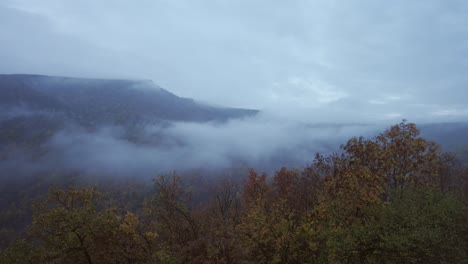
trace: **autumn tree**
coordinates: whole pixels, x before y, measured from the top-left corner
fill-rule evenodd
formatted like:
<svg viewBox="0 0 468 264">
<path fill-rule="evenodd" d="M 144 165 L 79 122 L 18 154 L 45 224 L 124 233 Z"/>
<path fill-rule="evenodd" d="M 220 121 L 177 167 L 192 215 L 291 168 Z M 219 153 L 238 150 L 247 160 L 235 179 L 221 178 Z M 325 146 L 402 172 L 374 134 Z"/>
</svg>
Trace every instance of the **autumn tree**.
<svg viewBox="0 0 468 264">
<path fill-rule="evenodd" d="M 198 208 L 194 211 L 195 216 L 200 224 L 200 234 L 197 243 L 203 247 L 206 252 L 203 259 L 196 259 L 201 263 L 241 263 L 245 261 L 246 257 L 246 251 L 241 242 L 241 233 L 239 228 L 241 221 L 241 205 L 240 188 L 238 184 L 231 179 L 227 178 L 214 187 L 212 196 L 206 205 Z"/>
<path fill-rule="evenodd" d="M 97 263 L 96 255 L 99 253 L 96 247 L 95 241 L 102 233 L 102 239 L 105 240 L 107 230 L 98 230 L 94 224 L 98 221 L 96 203 L 99 193 L 93 189 L 76 190 L 72 189 L 67 191 L 59 190 L 51 190 L 48 198 L 43 202 L 36 204 L 31 232 L 33 236 L 41 240 L 44 251 L 44 257 L 46 261 L 63 263 L 67 262 L 80 263 Z M 111 224 L 118 225 L 118 220 L 107 213 L 102 214 L 99 220 L 108 222 L 108 225 L 102 225 L 108 229 Z"/>
<path fill-rule="evenodd" d="M 115 208 L 99 208 L 99 202 L 101 194 L 92 188 L 84 189 L 77 189 L 71 188 L 67 190 L 52 189 L 46 199 L 38 203 L 34 207 L 33 222 L 29 229 L 29 236 L 30 242 L 24 241 L 15 244 L 8 250 L 9 254 L 5 257 L 17 259 L 23 257 L 18 249 L 29 250 L 27 254 L 36 257 L 35 263 L 145 263 L 151 254 L 149 250 L 147 241 L 153 239 L 152 234 L 142 234 L 137 230 L 138 220 L 135 215 L 128 213 L 122 218 Z"/>
<path fill-rule="evenodd" d="M 267 174 L 263 173 L 260 175 L 254 170 L 250 168 L 248 178 L 244 180 L 244 183 L 242 195 L 242 205 L 243 211 L 241 228 L 240 230 L 244 236 L 244 246 L 249 249 L 249 256 L 260 263 L 267 263 L 272 261 L 274 252 L 273 243 L 271 239 L 271 228 L 268 223 L 269 217 L 267 214 L 267 196 L 270 188 L 267 182 Z"/>
<path fill-rule="evenodd" d="M 191 243 L 197 239 L 199 235 L 199 224 L 194 217 L 189 204 L 189 198 L 187 194 L 183 189 L 181 183 L 181 179 L 176 173 L 164 174 L 157 177 L 154 181 L 156 192 L 145 204 L 145 218 L 149 218 L 151 222 L 151 229 L 157 233 L 158 246 L 157 253 L 162 258 L 177 260 L 184 262 L 184 258 L 193 255 L 189 252 L 184 252 L 192 250 Z"/>
<path fill-rule="evenodd" d="M 249 169 L 249 173 L 248 178 L 244 180 L 243 192 L 242 193 L 243 206 L 248 208 L 249 207 L 253 207 L 260 206 L 266 202 L 267 195 L 269 190 L 269 187 L 267 181 L 267 174 L 263 172 L 260 176 L 254 169 Z"/>
<path fill-rule="evenodd" d="M 381 220 L 381 214 L 375 212 L 383 212 L 402 199 L 404 194 L 412 191 L 416 192 L 423 189 L 431 188 L 435 190 L 447 189 L 451 184 L 450 179 L 444 166 L 450 166 L 449 157 L 439 152 L 438 145 L 419 137 L 419 131 L 414 124 L 403 122 L 392 127 L 371 140 L 366 140 L 362 137 L 350 139 L 342 148 L 342 154 L 332 154 L 331 171 L 325 178 L 319 205 L 316 214 L 323 240 L 322 245 L 322 255 L 326 256 L 327 261 L 335 262 L 362 263 L 368 261 L 368 257 L 372 255 L 376 256 L 378 249 L 376 243 L 387 243 L 381 241 L 382 235 L 378 233 L 378 229 L 373 230 L 375 222 Z M 427 222 L 424 230 L 428 235 L 437 231 Z M 392 223 L 398 226 L 399 223 Z"/>
<path fill-rule="evenodd" d="M 390 194 L 397 190 L 415 186 L 437 186 L 440 182 L 439 174 L 442 164 L 438 145 L 419 137 L 419 131 L 414 124 L 404 121 L 382 133 L 372 140 L 366 140 L 362 137 L 350 139 L 342 148 L 342 155 L 334 154 L 330 174 L 325 177 L 325 183 L 323 191 L 322 204 L 328 206 L 335 203 L 335 209 L 342 212 L 346 219 L 353 216 L 359 217 L 364 207 L 392 199 Z M 348 217 L 343 213 L 348 211 Z"/>
<path fill-rule="evenodd" d="M 241 229 L 245 238 L 245 244 L 249 251 L 249 256 L 257 263 L 305 263 L 311 260 L 314 254 L 313 243 L 310 239 L 312 229 L 306 223 L 309 211 L 314 207 L 318 191 L 315 187 L 319 181 L 309 185 L 304 185 L 318 178 L 316 172 L 310 167 L 303 171 L 297 170 L 289 170 L 283 167 L 276 172 L 270 184 L 266 180 L 266 174 L 258 175 L 255 171 L 251 170 L 245 182 L 243 195 L 244 199 L 243 215 Z"/>
<path fill-rule="evenodd" d="M 435 186 L 439 183 L 440 155 L 440 147 L 435 142 L 427 141 L 426 139 L 419 137 L 420 133 L 415 124 L 404 121 L 399 124 L 393 126 L 377 137 L 376 141 L 381 147 L 382 151 L 380 159 L 384 161 L 381 166 L 388 182 L 388 188 L 402 188 L 409 184 L 426 185 Z"/>
</svg>

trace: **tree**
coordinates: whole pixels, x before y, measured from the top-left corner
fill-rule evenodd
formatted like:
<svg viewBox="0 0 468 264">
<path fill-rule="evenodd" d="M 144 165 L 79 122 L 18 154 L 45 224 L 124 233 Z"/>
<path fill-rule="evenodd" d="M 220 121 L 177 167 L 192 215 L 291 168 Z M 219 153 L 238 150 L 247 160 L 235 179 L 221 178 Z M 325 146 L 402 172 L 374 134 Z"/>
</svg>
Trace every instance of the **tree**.
<svg viewBox="0 0 468 264">
<path fill-rule="evenodd" d="M 466 236 L 468 232 L 468 210 L 459 199 L 450 194 L 442 192 L 435 188 L 422 187 L 415 190 L 407 188 L 390 203 L 384 207 L 380 211 L 376 211 L 375 223 L 369 229 L 376 232 L 380 242 L 370 241 L 377 248 L 373 255 L 375 260 L 384 258 L 387 263 L 403 262 L 422 263 L 465 263 L 468 259 L 468 241 Z"/>
<path fill-rule="evenodd" d="M 67 191 L 57 190 L 53 189 L 45 201 L 35 205 L 33 223 L 31 229 L 31 234 L 41 240 L 44 251 L 44 258 L 46 261 L 82 263 L 98 263 L 94 258 L 95 249 L 94 239 L 98 234 L 104 231 L 95 229 L 93 225 L 97 218 L 96 201 L 100 195 L 93 189 L 76 190 L 72 189 Z M 107 219 L 112 223 L 114 219 Z"/>
<path fill-rule="evenodd" d="M 267 177 L 267 173 L 262 173 L 260 176 L 254 169 L 249 169 L 249 173 L 248 177 L 244 182 L 243 190 L 242 194 L 243 206 L 247 208 L 252 207 L 260 206 L 261 204 L 266 202 L 266 197 L 269 190 L 269 187 L 266 181 Z"/>
<path fill-rule="evenodd" d="M 199 224 L 194 217 L 188 205 L 188 197 L 181 185 L 181 179 L 176 173 L 161 175 L 153 180 L 156 187 L 156 194 L 149 200 L 145 203 L 145 217 L 151 220 L 150 226 L 158 235 L 158 243 L 157 254 L 165 258 L 186 262 L 188 257 L 192 256 L 192 242 L 198 239 L 199 235 Z"/>
<path fill-rule="evenodd" d="M 43 258 L 43 252 L 35 246 L 30 242 L 22 239 L 17 241 L 16 241 L 3 251 L 4 252 L 0 251 L 0 263 L 19 264 L 35 264 L 40 263 Z"/>
<path fill-rule="evenodd" d="M 33 222 L 30 228 L 30 236 L 38 242 L 38 250 L 40 250 L 41 262 L 51 263 L 145 263 L 151 254 L 149 244 L 154 237 L 152 233 L 141 233 L 138 228 L 138 218 L 129 212 L 122 218 L 115 208 L 104 208 L 98 203 L 101 196 L 94 188 L 82 189 L 71 188 L 66 190 L 51 189 L 48 198 L 34 206 Z M 102 208 L 99 211 L 98 206 Z"/>
<path fill-rule="evenodd" d="M 420 137 L 420 132 L 414 123 L 407 123 L 405 120 L 399 124 L 392 127 L 377 137 L 376 142 L 381 146 L 382 152 L 381 157 L 382 163 L 388 183 L 388 189 L 404 188 L 406 184 L 414 184 L 435 186 L 439 183 L 440 155 L 440 147 L 434 142 L 428 141 Z"/>
<path fill-rule="evenodd" d="M 244 263 L 246 258 L 245 249 L 242 245 L 239 227 L 241 219 L 240 214 L 241 214 L 240 189 L 238 185 L 230 179 L 226 179 L 214 188 L 213 195 L 206 207 L 197 208 L 194 213 L 200 224 L 200 235 L 197 242 L 205 246 L 206 254 L 203 259 L 198 260 L 201 263 Z"/>
<path fill-rule="evenodd" d="M 307 171 L 289 170 L 283 167 L 274 176 L 271 184 L 266 183 L 267 174 L 258 175 L 255 171 L 250 170 L 249 176 L 244 185 L 244 200 L 242 224 L 240 229 L 244 236 L 245 247 L 249 249 L 249 256 L 257 263 L 308 263 L 314 256 L 314 245 L 309 236 L 314 232 L 306 223 L 310 209 L 314 207 L 315 197 L 317 191 L 314 184 L 306 186 L 302 185 L 314 177 L 311 167 Z"/>
<path fill-rule="evenodd" d="M 376 262 L 388 255 L 392 256 L 392 261 L 410 262 L 416 260 L 423 262 L 435 262 L 429 255 L 431 251 L 442 253 L 445 249 L 437 240 L 452 227 L 460 232 L 465 232 L 460 224 L 462 217 L 449 208 L 441 210 L 439 200 L 432 198 L 446 199 L 438 196 L 412 196 L 407 193 L 418 193 L 427 189 L 435 191 L 453 189 L 453 167 L 453 161 L 449 155 L 440 153 L 438 145 L 419 137 L 419 131 L 414 124 L 403 122 L 387 130 L 371 140 L 366 140 L 362 137 L 350 139 L 342 148 L 343 153 L 332 155 L 327 177 L 325 176 L 320 202 L 317 211 L 318 230 L 322 238 L 322 255 L 328 262 L 355 263 Z M 402 218 L 398 220 L 384 215 L 388 212 L 397 213 L 392 209 L 398 207 Z M 397 250 L 389 245 L 397 242 L 393 239 L 400 239 L 408 248 L 404 249 L 402 243 Z M 406 250 L 408 255 L 415 254 L 407 260 L 404 256 L 392 255 Z M 452 233 L 454 244 L 460 243 L 462 236 Z M 442 220 L 434 215 L 437 210 L 449 217 Z M 388 234 L 398 230 L 406 230 L 395 238 Z M 415 233 L 411 233 L 407 226 L 421 229 Z M 451 220 L 458 221 L 456 225 L 449 227 Z M 453 252 L 449 254 L 463 256 L 460 252 Z M 447 198 L 444 203 L 449 206 L 451 200 Z M 391 226 L 396 230 L 381 230 Z M 426 244 L 418 239 L 432 241 Z M 458 210 L 463 211 L 463 207 L 458 204 Z M 405 238 L 414 240 L 405 242 Z M 425 202 L 422 197 L 428 198 Z M 439 225 L 435 228 L 432 224 Z M 418 213 L 422 218 L 418 219 Z M 431 224 L 431 218 L 435 218 Z"/>
</svg>

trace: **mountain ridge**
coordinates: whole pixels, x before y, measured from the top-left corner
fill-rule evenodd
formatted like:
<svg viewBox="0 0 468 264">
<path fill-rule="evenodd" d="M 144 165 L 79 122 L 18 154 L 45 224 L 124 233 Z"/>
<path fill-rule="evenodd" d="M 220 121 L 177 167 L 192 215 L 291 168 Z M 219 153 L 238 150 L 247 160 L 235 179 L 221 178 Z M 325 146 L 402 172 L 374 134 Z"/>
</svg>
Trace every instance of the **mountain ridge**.
<svg viewBox="0 0 468 264">
<path fill-rule="evenodd" d="M 92 113 L 97 117 L 101 116 L 103 111 L 111 112 L 116 111 L 124 115 L 122 112 L 136 116 L 173 121 L 192 121 L 196 122 L 217 121 L 225 121 L 232 118 L 241 118 L 257 114 L 259 110 L 224 107 L 217 107 L 195 101 L 189 98 L 180 97 L 157 85 L 152 80 L 99 79 L 66 77 L 42 75 L 14 74 L 0 74 L 0 93 L 1 97 L 0 104 L 7 105 L 24 104 L 37 108 L 57 108 L 64 111 L 71 111 L 82 114 L 89 118 Z"/>
<path fill-rule="evenodd" d="M 13 144 L 21 146 L 38 146 L 46 142 L 58 132 L 66 128 L 81 129 L 87 131 L 96 131 L 102 127 L 111 126 L 122 127 L 127 133 L 129 138 L 133 138 L 148 126 L 168 126 L 173 122 L 225 122 L 229 120 L 249 117 L 258 114 L 258 110 L 223 107 L 217 107 L 200 103 L 192 99 L 180 97 L 160 87 L 148 80 L 122 80 L 81 78 L 39 75 L 17 74 L 0 74 L 0 142 L 4 147 Z"/>
</svg>

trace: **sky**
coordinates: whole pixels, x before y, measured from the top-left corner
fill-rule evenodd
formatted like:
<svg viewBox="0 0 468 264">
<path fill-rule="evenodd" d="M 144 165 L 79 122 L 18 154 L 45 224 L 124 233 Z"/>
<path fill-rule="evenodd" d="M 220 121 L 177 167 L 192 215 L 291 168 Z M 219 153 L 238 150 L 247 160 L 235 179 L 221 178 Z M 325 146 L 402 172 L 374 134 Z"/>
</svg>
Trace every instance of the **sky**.
<svg viewBox="0 0 468 264">
<path fill-rule="evenodd" d="M 27 73 L 95 78 L 148 79 L 176 94 L 212 104 L 259 109 L 292 119 L 311 122 L 367 122 L 371 121 L 394 122 L 404 118 L 422 122 L 468 120 L 468 0 L 395 0 L 391 1 L 357 0 L 336 1 L 332 0 L 198 0 L 106 0 L 0 0 L 0 73 Z"/>
</svg>

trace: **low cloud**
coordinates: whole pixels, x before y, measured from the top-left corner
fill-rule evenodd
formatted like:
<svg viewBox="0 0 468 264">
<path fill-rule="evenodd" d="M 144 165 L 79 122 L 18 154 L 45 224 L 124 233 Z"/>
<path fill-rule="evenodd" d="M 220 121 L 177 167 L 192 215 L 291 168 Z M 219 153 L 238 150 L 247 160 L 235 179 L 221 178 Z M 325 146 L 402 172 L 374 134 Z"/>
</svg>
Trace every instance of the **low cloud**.
<svg viewBox="0 0 468 264">
<path fill-rule="evenodd" d="M 291 121 L 281 120 L 276 117 L 261 114 L 255 117 L 223 123 L 198 123 L 176 122 L 166 127 L 152 126 L 141 128 L 137 140 L 132 140 L 128 130 L 122 127 L 104 127 L 91 131 L 75 127 L 62 130 L 55 134 L 42 148 L 46 150 L 44 155 L 33 160 L 17 156 L 9 160 L 0 162 L 0 166 L 21 167 L 25 173 L 28 167 L 32 171 L 40 171 L 49 167 L 56 170 L 77 171 L 90 175 L 127 176 L 152 176 L 156 174 L 175 170 L 180 171 L 195 169 L 218 170 L 253 167 L 259 169 L 272 171 L 282 166 L 303 167 L 310 163 L 317 152 L 326 153 L 337 151 L 340 144 L 353 135 L 371 134 L 377 130 L 377 126 L 368 126 L 356 124 L 340 125 L 314 125 Z M 17 160 L 13 164 L 11 160 Z"/>
</svg>

